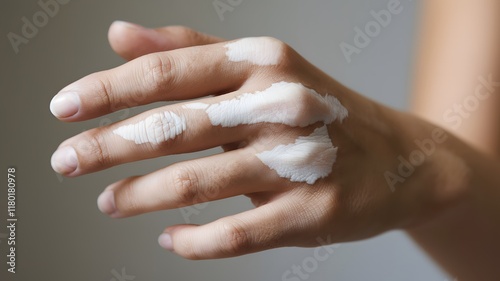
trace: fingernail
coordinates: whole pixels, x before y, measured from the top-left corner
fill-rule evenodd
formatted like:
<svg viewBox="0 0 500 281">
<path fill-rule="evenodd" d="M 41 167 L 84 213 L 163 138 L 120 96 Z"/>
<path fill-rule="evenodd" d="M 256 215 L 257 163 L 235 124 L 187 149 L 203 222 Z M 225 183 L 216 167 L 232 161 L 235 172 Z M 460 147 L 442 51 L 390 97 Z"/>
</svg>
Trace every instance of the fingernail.
<svg viewBox="0 0 500 281">
<path fill-rule="evenodd" d="M 127 28 L 138 29 L 146 29 L 146 28 L 140 25 L 132 23 L 125 21 L 119 20 L 117 20 L 113 22 L 113 25 L 120 25 Z"/>
<path fill-rule="evenodd" d="M 68 146 L 60 148 L 52 155 L 51 162 L 52 167 L 57 173 L 62 174 L 69 174 L 73 172 L 77 169 L 78 165 L 78 160 L 76 152 L 72 147 Z"/>
<path fill-rule="evenodd" d="M 50 104 L 50 109 L 53 115 L 59 118 L 65 118 L 70 117 L 74 115 L 79 111 L 80 107 L 80 100 L 77 94 L 73 92 L 64 92 L 56 95 L 52 100 Z"/>
<path fill-rule="evenodd" d="M 99 210 L 103 213 L 111 216 L 116 215 L 116 208 L 115 203 L 114 192 L 111 190 L 106 190 L 98 197 L 98 201 L 97 202 Z"/>
<path fill-rule="evenodd" d="M 164 233 L 159 236 L 158 241 L 159 245 L 163 248 L 170 251 L 173 251 L 173 245 L 171 235 L 167 233 Z"/>
</svg>

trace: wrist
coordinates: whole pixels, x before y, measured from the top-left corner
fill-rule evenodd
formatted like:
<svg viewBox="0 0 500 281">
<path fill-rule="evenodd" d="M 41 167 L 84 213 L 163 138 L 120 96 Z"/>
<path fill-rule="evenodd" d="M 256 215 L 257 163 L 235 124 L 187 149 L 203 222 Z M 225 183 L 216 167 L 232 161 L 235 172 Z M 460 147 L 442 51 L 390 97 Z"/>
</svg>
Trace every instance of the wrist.
<svg viewBox="0 0 500 281">
<path fill-rule="evenodd" d="M 424 224 L 469 203 L 474 179 L 474 172 L 468 165 L 475 152 L 457 138 L 438 126 L 429 123 L 409 114 L 391 109 L 350 91 L 343 91 L 343 95 L 339 95 L 340 102 L 349 110 L 349 116 L 340 124 L 335 123 L 331 125 L 334 145 L 339 147 L 337 174 L 342 175 L 342 184 L 353 181 L 359 190 L 370 189 L 374 196 L 369 200 L 380 201 L 379 217 L 387 229 L 407 229 Z M 362 179 L 357 171 L 363 172 Z"/>
<path fill-rule="evenodd" d="M 477 173 L 471 162 L 476 157 L 476 152 L 452 134 L 436 125 L 428 123 L 410 115 L 404 114 L 408 119 L 403 121 L 405 131 L 406 145 L 398 167 L 398 172 L 407 172 L 406 176 L 399 189 L 393 192 L 398 193 L 401 208 L 407 207 L 409 213 L 407 222 L 401 226 L 404 228 L 411 228 L 424 224 L 442 217 L 446 217 L 471 204 L 474 183 L 478 180 Z"/>
<path fill-rule="evenodd" d="M 364 143 L 360 146 L 382 149 L 379 164 L 385 168 L 381 176 L 384 180 L 385 185 L 389 198 L 388 203 L 394 214 L 392 228 L 404 229 L 421 225 L 471 204 L 472 193 L 474 184 L 478 179 L 476 171 L 471 168 L 470 162 L 475 156 L 476 152 L 452 134 L 440 127 L 420 119 L 410 114 L 398 111 L 368 100 L 371 104 L 374 119 L 356 120 L 365 123 L 361 128 L 369 128 L 370 132 L 365 138 L 361 138 Z M 379 138 L 369 137 L 379 134 Z"/>
</svg>

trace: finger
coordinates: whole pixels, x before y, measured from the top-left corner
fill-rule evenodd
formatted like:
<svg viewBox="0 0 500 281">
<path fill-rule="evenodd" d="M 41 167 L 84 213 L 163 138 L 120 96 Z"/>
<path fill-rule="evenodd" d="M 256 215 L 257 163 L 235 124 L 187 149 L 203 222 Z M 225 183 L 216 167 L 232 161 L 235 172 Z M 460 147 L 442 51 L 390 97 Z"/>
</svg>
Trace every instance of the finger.
<svg viewBox="0 0 500 281">
<path fill-rule="evenodd" d="M 259 128 L 255 126 L 221 127 L 213 125 L 204 110 L 200 110 L 185 108 L 185 104 L 175 104 L 151 110 L 117 123 L 92 129 L 75 136 L 63 142 L 52 156 L 52 166 L 55 171 L 66 176 L 76 176 L 98 171 L 120 164 L 167 155 L 198 151 L 220 146 L 225 144 L 241 142 Z M 208 104 L 215 104 L 229 98 L 239 95 L 238 91 L 222 96 L 205 99 Z M 232 112 L 227 112 L 229 119 Z"/>
<path fill-rule="evenodd" d="M 113 50 L 122 57 L 127 60 L 131 60 L 144 55 L 156 52 L 166 51 L 194 46 L 211 44 L 224 41 L 224 39 L 202 33 L 186 27 L 180 26 L 171 26 L 154 29 L 150 29 L 139 25 L 122 21 L 114 21 L 110 27 L 108 33 L 108 39 Z"/>
<path fill-rule="evenodd" d="M 284 246 L 289 246 L 293 236 L 297 235 L 296 230 L 299 226 L 299 219 L 294 215 L 295 211 L 293 204 L 287 203 L 285 198 L 281 198 L 268 204 L 255 209 L 220 219 L 208 224 L 199 226 L 193 225 L 179 225 L 167 228 L 163 234 L 159 237 L 158 242 L 162 247 L 188 259 L 208 259 L 232 257 Z"/>
<path fill-rule="evenodd" d="M 118 182 L 108 187 L 98 198 L 98 207 L 104 213 L 116 218 L 126 217 L 159 210 L 178 208 L 239 195 L 251 192 L 257 192 L 267 190 L 273 179 L 271 173 L 265 173 L 268 171 L 249 149 L 241 149 L 226 153 L 189 161 L 178 163 L 144 176 L 130 178 Z"/>
<path fill-rule="evenodd" d="M 51 103 L 51 110 L 55 116 L 64 121 L 78 121 L 97 117 L 127 107 L 146 104 L 158 101 L 181 100 L 216 94 L 229 92 L 238 88 L 245 82 L 252 72 L 249 64 L 242 64 L 231 62 L 226 56 L 226 50 L 224 42 L 205 46 L 199 46 L 146 55 L 113 69 L 92 74 L 77 81 L 66 87 L 54 97 Z M 273 40 L 271 39 L 255 39 L 259 40 Z"/>
</svg>

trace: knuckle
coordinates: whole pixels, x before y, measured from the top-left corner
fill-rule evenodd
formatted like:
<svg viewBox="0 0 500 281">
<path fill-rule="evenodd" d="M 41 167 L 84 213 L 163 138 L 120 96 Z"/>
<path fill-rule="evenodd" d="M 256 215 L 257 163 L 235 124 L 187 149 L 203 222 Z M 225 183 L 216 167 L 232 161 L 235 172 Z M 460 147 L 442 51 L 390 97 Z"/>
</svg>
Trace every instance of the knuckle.
<svg viewBox="0 0 500 281">
<path fill-rule="evenodd" d="M 99 99 L 99 103 L 103 105 L 107 110 L 108 112 L 112 112 L 114 108 L 112 107 L 113 101 L 113 94 L 112 96 L 113 89 L 112 84 L 108 77 L 102 73 L 97 73 L 90 76 L 93 82 L 92 84 L 93 92 L 97 94 L 97 98 Z"/>
<path fill-rule="evenodd" d="M 303 85 L 294 83 L 288 85 L 282 90 L 286 92 L 286 101 L 280 100 L 276 102 L 284 102 L 281 106 L 286 108 L 287 116 L 290 122 L 299 126 L 304 126 L 309 124 L 310 120 L 314 119 L 317 112 L 321 108 L 318 108 L 318 102 L 317 97 L 311 94 L 311 90 L 307 89 Z"/>
<path fill-rule="evenodd" d="M 299 113 L 310 112 L 314 110 L 314 105 L 316 104 L 317 98 L 310 93 L 309 90 L 300 85 L 299 85 L 294 84 L 293 87 L 292 91 L 290 91 L 290 97 L 291 101 L 295 104 Z"/>
<path fill-rule="evenodd" d="M 198 177 L 196 173 L 193 168 L 187 167 L 178 168 L 174 173 L 174 181 L 173 183 L 174 189 L 180 204 L 187 205 L 194 204 L 199 197 L 198 190 L 199 192 L 199 182 Z"/>
<path fill-rule="evenodd" d="M 87 133 L 85 137 L 85 141 L 79 143 L 78 146 L 81 151 L 83 155 L 88 155 L 94 158 L 91 161 L 91 165 L 95 165 L 95 163 L 100 167 L 105 167 L 109 166 L 112 161 L 110 153 L 108 148 L 106 144 L 104 136 L 97 132 L 90 132 L 92 133 Z"/>
<path fill-rule="evenodd" d="M 139 203 L 135 195 L 134 190 L 130 183 L 127 183 L 124 187 L 119 189 L 115 191 L 115 197 L 116 203 L 115 201 L 116 209 L 122 214 L 133 213 L 137 213 L 142 211 L 141 205 Z"/>
<path fill-rule="evenodd" d="M 145 138 L 150 151 L 159 151 L 163 153 L 169 153 L 182 143 L 183 139 L 182 132 L 184 132 L 186 128 L 185 119 L 181 114 L 178 115 L 171 111 L 165 111 L 163 112 L 156 112 L 145 119 L 146 121 L 140 124 L 139 128 L 146 131 L 150 130 L 154 134 L 147 134 Z"/>
<path fill-rule="evenodd" d="M 170 55 L 163 53 L 162 55 L 154 54 L 147 56 L 142 65 L 142 73 L 144 81 L 145 87 L 151 92 L 160 93 L 168 91 L 176 78 L 173 71 L 174 67 L 174 58 Z"/>
<path fill-rule="evenodd" d="M 226 219 L 221 221 L 222 233 L 221 241 L 222 245 L 222 251 L 230 256 L 240 255 L 249 252 L 251 249 L 251 245 L 248 234 L 243 226 L 242 222 L 235 219 Z"/>
<path fill-rule="evenodd" d="M 289 45 L 278 39 L 271 37 L 261 37 L 257 39 L 260 40 L 262 45 L 267 46 L 267 48 L 271 49 L 273 49 L 269 51 L 275 52 L 274 53 L 278 59 L 277 60 L 277 66 L 280 67 L 287 66 L 294 53 L 295 53 L 293 49 Z"/>
</svg>

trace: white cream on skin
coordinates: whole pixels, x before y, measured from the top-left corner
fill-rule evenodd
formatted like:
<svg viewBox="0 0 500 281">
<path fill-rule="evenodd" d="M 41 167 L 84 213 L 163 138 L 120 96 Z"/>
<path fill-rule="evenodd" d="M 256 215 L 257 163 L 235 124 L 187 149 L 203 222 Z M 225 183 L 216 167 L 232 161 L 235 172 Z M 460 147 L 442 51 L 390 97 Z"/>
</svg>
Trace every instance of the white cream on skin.
<svg viewBox="0 0 500 281">
<path fill-rule="evenodd" d="M 158 144 L 174 138 L 186 130 L 186 122 L 184 116 L 179 116 L 172 112 L 166 111 L 161 113 L 155 113 L 144 120 L 135 124 L 133 124 L 122 126 L 112 132 L 117 135 L 118 135 L 127 140 L 133 141 L 137 144 L 142 144 L 147 143 Z"/>
<path fill-rule="evenodd" d="M 202 103 L 193 103 L 182 106 L 185 108 L 192 109 L 202 109 L 206 111 L 213 126 L 234 127 L 243 124 L 272 123 L 284 124 L 294 127 L 305 127 L 320 121 L 328 125 L 336 120 L 342 121 L 348 115 L 347 110 L 336 98 L 330 95 L 323 96 L 299 83 L 280 82 L 274 84 L 266 90 L 260 91 L 253 93 L 245 93 L 233 99 L 210 105 Z"/>
<path fill-rule="evenodd" d="M 302 136 L 296 139 L 295 143 L 286 145 L 279 145 L 271 150 L 260 153 L 256 155 L 266 166 L 275 171 L 280 177 L 288 179 L 293 182 L 305 182 L 313 185 L 318 179 L 326 177 L 331 173 L 337 154 L 337 148 L 333 146 L 326 125 L 338 120 L 342 122 L 348 115 L 348 111 L 335 97 L 328 95 L 323 96 L 311 89 L 305 87 L 299 83 L 280 82 L 274 84 L 266 90 L 250 93 L 245 93 L 232 99 L 213 104 L 208 104 L 196 102 L 184 105 L 185 109 L 205 110 L 213 126 L 233 127 L 243 124 L 270 123 L 284 124 L 294 127 L 305 127 L 321 121 L 325 125 L 317 129 L 309 136 Z"/>
<path fill-rule="evenodd" d="M 188 109 L 206 109 L 210 106 L 208 104 L 200 103 L 191 103 L 183 105 L 183 108 Z"/>
<path fill-rule="evenodd" d="M 336 159 L 337 148 L 333 146 L 326 126 L 322 126 L 314 131 L 310 136 L 299 136 L 293 144 L 283 145 L 279 145 L 271 150 L 260 153 L 256 155 L 261 161 L 271 169 L 277 172 L 280 177 L 288 179 L 293 182 L 305 182 L 312 185 L 319 179 L 327 177 L 331 173 L 333 165 Z"/>
<path fill-rule="evenodd" d="M 282 50 L 281 49 L 282 45 L 278 41 L 267 38 L 245 38 L 225 45 L 226 50 L 226 55 L 231 62 L 249 62 L 255 65 L 266 66 L 278 64 L 280 59 Z"/>
</svg>

